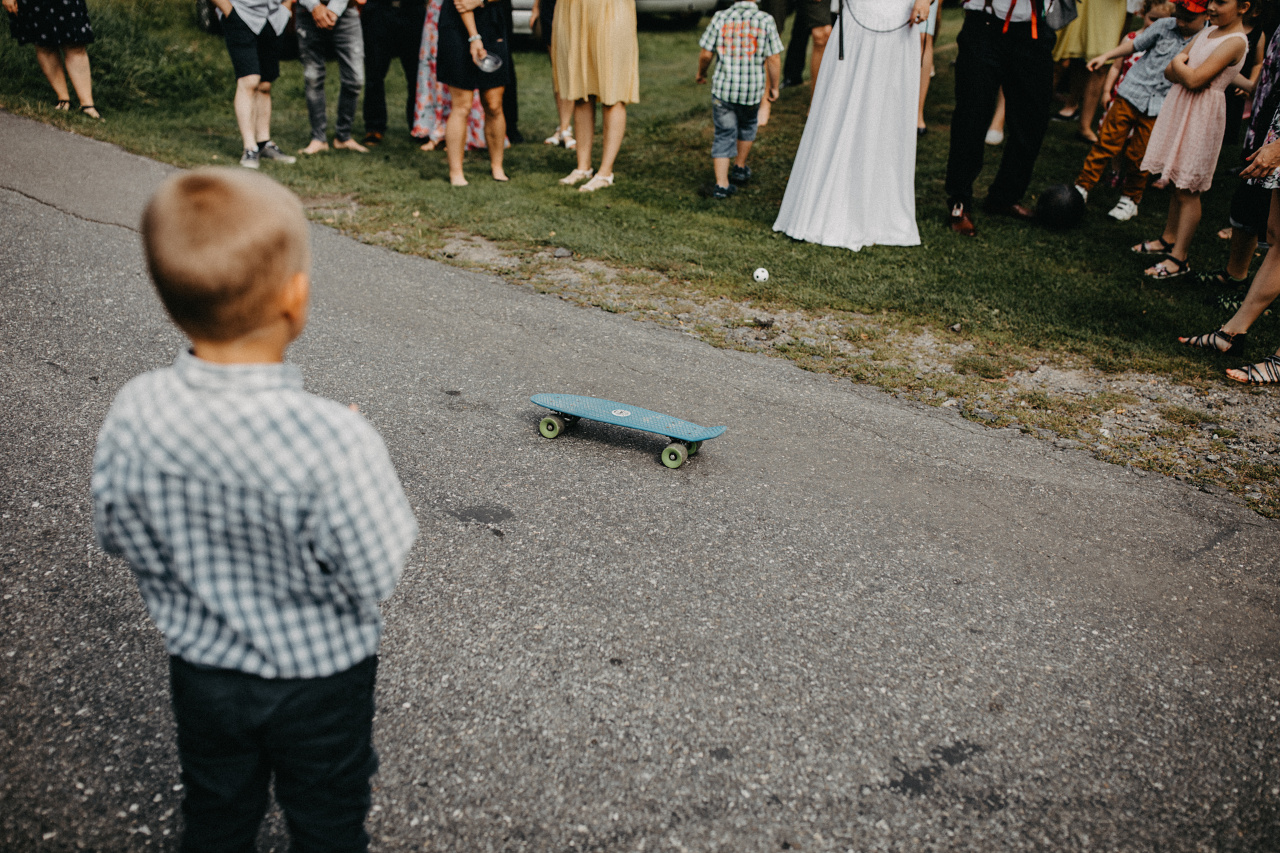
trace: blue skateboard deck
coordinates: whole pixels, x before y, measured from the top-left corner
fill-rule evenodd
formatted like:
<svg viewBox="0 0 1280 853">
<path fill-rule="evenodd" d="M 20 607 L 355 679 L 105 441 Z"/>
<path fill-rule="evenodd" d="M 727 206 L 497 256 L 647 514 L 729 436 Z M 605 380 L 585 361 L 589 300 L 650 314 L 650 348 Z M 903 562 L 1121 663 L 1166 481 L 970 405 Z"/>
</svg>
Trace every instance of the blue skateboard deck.
<svg viewBox="0 0 1280 853">
<path fill-rule="evenodd" d="M 551 410 L 553 415 L 542 418 L 538 429 L 545 438 L 556 438 L 571 424 L 582 418 L 666 436 L 671 443 L 664 449 L 661 457 L 664 465 L 673 469 L 681 466 L 688 457 L 697 453 L 702 442 L 715 438 L 725 432 L 726 426 L 706 427 L 664 414 L 617 402 L 588 396 L 557 394 L 538 394 L 530 398 L 533 403 Z"/>
</svg>

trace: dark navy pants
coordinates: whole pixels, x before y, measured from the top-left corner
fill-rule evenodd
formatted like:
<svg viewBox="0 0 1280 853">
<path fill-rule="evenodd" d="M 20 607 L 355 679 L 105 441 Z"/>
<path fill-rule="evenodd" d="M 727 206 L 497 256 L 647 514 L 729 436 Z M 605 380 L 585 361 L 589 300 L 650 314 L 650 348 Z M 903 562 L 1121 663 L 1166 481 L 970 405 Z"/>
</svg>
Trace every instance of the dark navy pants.
<svg viewBox="0 0 1280 853">
<path fill-rule="evenodd" d="M 949 205 L 972 202 L 973 184 L 982 170 L 985 151 L 985 136 L 995 108 L 998 89 L 1003 88 L 1006 100 L 1005 138 L 1000 165 L 986 197 L 994 204 L 1007 205 L 1020 201 L 1027 190 L 1049 121 L 1052 98 L 1054 32 L 1041 22 L 1035 39 L 1029 23 L 1011 23 L 1006 33 L 1001 19 L 978 11 L 968 11 L 957 39 L 958 51 L 955 68 L 955 105 L 951 125 L 949 154 L 945 186 Z"/>
<path fill-rule="evenodd" d="M 269 783 L 274 774 L 276 798 L 286 817 L 294 853 L 364 853 L 370 840 L 363 826 L 371 801 L 370 778 L 379 765 L 371 742 L 377 657 L 371 657 L 344 672 L 317 679 L 265 679 L 236 671 L 203 669 L 171 656 L 171 683 L 185 796 L 182 808 L 185 824 L 181 850 L 187 853 L 248 853 L 255 850 L 256 835 L 269 804 Z"/>
<path fill-rule="evenodd" d="M 405 109 L 407 128 L 413 128 L 420 52 L 426 9 L 425 3 L 420 0 L 370 0 L 363 9 L 362 16 L 364 44 L 365 86 L 363 113 L 365 131 L 384 133 L 389 129 L 385 89 L 385 80 L 393 60 L 398 60 L 405 78 L 407 91 Z"/>
</svg>

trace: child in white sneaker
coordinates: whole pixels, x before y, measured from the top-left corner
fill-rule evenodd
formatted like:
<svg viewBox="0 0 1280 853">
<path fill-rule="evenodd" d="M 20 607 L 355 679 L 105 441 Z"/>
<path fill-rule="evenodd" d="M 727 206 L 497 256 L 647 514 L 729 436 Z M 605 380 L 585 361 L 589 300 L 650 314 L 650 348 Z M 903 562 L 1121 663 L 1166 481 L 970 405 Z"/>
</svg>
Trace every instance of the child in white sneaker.
<svg viewBox="0 0 1280 853">
<path fill-rule="evenodd" d="M 1107 166 L 1117 154 L 1121 154 L 1127 165 L 1121 198 L 1109 214 L 1114 220 L 1125 221 L 1136 215 L 1150 175 L 1141 168 L 1149 139 L 1165 97 L 1173 83 L 1164 76 L 1165 68 L 1204 27 L 1206 17 L 1204 4 L 1195 0 L 1178 0 L 1174 17 L 1153 21 L 1134 39 L 1125 39 L 1115 48 L 1090 60 L 1086 66 L 1093 72 L 1110 61 L 1139 53 L 1143 55 L 1125 74 L 1099 129 L 1097 140 L 1086 157 L 1076 181 L 1076 187 L 1086 199 L 1102 177 Z"/>
</svg>

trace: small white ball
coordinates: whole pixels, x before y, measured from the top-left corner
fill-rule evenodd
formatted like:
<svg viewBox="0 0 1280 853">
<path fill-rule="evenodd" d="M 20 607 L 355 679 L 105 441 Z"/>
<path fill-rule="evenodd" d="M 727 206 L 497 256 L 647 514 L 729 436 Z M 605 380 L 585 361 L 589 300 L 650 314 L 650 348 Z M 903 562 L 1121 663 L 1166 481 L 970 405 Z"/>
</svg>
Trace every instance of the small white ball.
<svg viewBox="0 0 1280 853">
<path fill-rule="evenodd" d="M 769 273 L 767 269 L 760 267 L 755 270 L 754 275 L 754 279 L 758 282 L 766 282 L 769 278 Z"/>
</svg>

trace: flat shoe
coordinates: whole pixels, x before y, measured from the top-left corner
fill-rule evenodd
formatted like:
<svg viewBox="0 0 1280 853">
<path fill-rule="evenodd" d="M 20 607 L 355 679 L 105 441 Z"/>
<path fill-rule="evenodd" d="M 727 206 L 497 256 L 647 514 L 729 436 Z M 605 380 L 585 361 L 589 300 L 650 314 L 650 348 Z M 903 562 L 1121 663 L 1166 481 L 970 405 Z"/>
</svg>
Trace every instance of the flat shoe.
<svg viewBox="0 0 1280 853">
<path fill-rule="evenodd" d="M 599 189 L 610 186 L 614 183 L 614 175 L 605 176 L 597 174 L 579 188 L 579 192 L 593 192 Z"/>
<path fill-rule="evenodd" d="M 1227 372 L 1228 378 L 1248 384 L 1273 384 L 1280 383 L 1280 357 L 1274 356 L 1269 356 L 1259 363 L 1244 366 L 1235 369 L 1245 374 L 1246 379 L 1238 379 Z"/>
<path fill-rule="evenodd" d="M 1188 275 L 1191 271 L 1188 260 L 1180 260 L 1170 255 L 1154 266 L 1144 271 L 1144 276 L 1150 279 L 1160 281 L 1178 278 Z M 1172 271 L 1164 264 L 1168 262 L 1173 263 L 1175 267 Z"/>
<path fill-rule="evenodd" d="M 561 185 L 572 186 L 584 180 L 590 179 L 594 174 L 594 170 L 589 168 L 587 169 L 575 169 L 566 176 L 558 181 Z"/>
<path fill-rule="evenodd" d="M 1131 248 L 1131 253 L 1142 255 L 1165 255 L 1172 250 L 1174 244 L 1166 241 L 1161 237 L 1154 240 L 1147 240 Z M 1152 244 L 1155 244 L 1154 249 Z"/>
<path fill-rule="evenodd" d="M 1186 338 L 1178 338 L 1180 343 L 1193 348 L 1209 350 L 1216 353 L 1232 356 L 1238 356 L 1243 354 L 1246 341 L 1247 333 L 1230 334 L 1220 329 L 1213 332 Z M 1225 342 L 1228 346 L 1225 350 L 1218 344 Z"/>
</svg>

